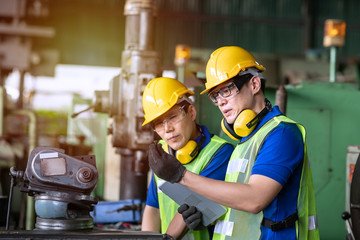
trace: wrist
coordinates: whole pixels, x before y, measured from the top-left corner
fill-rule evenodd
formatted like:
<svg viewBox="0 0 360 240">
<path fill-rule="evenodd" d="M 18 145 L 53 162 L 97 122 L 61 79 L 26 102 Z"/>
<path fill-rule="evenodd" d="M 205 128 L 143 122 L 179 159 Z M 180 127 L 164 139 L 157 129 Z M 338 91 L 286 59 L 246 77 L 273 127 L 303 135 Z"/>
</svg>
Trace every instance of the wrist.
<svg viewBox="0 0 360 240">
<path fill-rule="evenodd" d="M 182 174 L 181 179 L 183 179 L 185 175 L 185 174 L 187 171 L 187 169 L 185 168 Z"/>
<path fill-rule="evenodd" d="M 185 168 L 182 174 L 182 176 L 179 182 L 177 183 L 184 183 L 185 181 L 185 180 L 188 170 Z"/>
</svg>

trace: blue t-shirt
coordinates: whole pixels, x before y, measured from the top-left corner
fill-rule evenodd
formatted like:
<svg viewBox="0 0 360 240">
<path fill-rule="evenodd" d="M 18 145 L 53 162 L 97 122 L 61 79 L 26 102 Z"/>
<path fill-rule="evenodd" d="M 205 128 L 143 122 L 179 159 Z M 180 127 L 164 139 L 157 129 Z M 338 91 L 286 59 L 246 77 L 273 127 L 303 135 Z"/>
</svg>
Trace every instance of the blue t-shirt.
<svg viewBox="0 0 360 240">
<path fill-rule="evenodd" d="M 296 124 L 290 123 L 280 123 L 265 139 L 263 144 L 260 149 L 251 173 L 266 176 L 278 182 L 282 185 L 282 189 L 272 202 L 263 210 L 264 217 L 276 222 L 281 221 L 296 211 L 298 194 L 299 190 L 304 154 L 304 144 L 302 135 Z M 260 239 L 296 239 L 296 231 L 295 226 L 278 231 L 273 231 L 261 225 L 262 234 Z M 263 125 L 269 120 L 274 117 L 282 114 L 277 106 L 274 106 L 272 110 L 261 120 L 256 128 L 249 137 L 240 139 L 243 141 L 250 137 Z"/>
<path fill-rule="evenodd" d="M 227 165 L 234 148 L 231 144 L 224 144 L 222 148 L 218 151 L 209 164 L 199 174 L 199 175 L 210 178 L 218 180 L 224 180 L 226 173 Z M 154 176 L 152 176 L 149 186 L 146 205 L 153 206 L 151 207 L 159 208 L 158 197 L 157 192 L 156 185 L 154 181 Z M 200 152 L 210 141 L 212 136 L 206 127 L 202 125 L 201 127 L 204 135 L 205 139 L 201 147 Z M 200 141 L 201 135 L 196 139 L 196 143 Z"/>
</svg>

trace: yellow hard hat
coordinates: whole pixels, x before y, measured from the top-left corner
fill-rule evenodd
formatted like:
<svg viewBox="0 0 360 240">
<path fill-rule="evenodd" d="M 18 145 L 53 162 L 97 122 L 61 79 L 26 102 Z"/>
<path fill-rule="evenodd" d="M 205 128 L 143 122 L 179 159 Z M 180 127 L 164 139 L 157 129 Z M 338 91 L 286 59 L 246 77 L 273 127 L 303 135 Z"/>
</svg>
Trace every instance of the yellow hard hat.
<svg viewBox="0 0 360 240">
<path fill-rule="evenodd" d="M 207 93 L 209 90 L 226 81 L 236 76 L 240 72 L 252 67 L 257 68 L 260 72 L 265 71 L 265 68 L 257 62 L 254 56 L 246 50 L 240 47 L 234 46 L 226 46 L 218 49 L 214 51 L 211 55 L 206 67 L 206 84 L 205 82 L 206 89 L 199 94 Z"/>
<path fill-rule="evenodd" d="M 160 116 L 165 113 L 180 101 L 181 101 L 183 97 L 187 97 L 194 94 L 194 92 L 186 88 L 182 83 L 175 79 L 164 77 L 160 77 L 151 80 L 147 85 L 144 91 L 142 100 L 145 120 L 142 125 L 143 126 L 149 123 Z"/>
</svg>

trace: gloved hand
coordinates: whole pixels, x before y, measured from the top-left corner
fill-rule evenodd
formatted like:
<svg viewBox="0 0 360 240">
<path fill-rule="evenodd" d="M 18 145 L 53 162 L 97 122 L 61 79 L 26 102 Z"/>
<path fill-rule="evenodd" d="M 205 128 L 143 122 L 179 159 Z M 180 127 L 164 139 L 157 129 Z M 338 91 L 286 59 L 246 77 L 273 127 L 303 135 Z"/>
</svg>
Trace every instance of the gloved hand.
<svg viewBox="0 0 360 240">
<path fill-rule="evenodd" d="M 151 144 L 149 147 L 149 156 L 148 158 L 150 167 L 157 176 L 167 181 L 172 183 L 179 182 L 183 176 L 186 170 L 186 169 L 175 157 L 171 155 L 166 153 L 163 149 L 161 144 Z"/>
<path fill-rule="evenodd" d="M 202 213 L 195 208 L 197 207 L 191 206 L 190 207 L 186 204 L 182 204 L 178 209 L 178 212 L 183 215 L 182 216 L 185 222 L 189 229 L 194 230 L 201 230 L 205 228 L 205 227 L 202 223 Z"/>
<path fill-rule="evenodd" d="M 164 240 L 175 240 L 175 238 L 170 235 L 166 234 L 164 234 L 162 235 L 163 239 Z"/>
</svg>

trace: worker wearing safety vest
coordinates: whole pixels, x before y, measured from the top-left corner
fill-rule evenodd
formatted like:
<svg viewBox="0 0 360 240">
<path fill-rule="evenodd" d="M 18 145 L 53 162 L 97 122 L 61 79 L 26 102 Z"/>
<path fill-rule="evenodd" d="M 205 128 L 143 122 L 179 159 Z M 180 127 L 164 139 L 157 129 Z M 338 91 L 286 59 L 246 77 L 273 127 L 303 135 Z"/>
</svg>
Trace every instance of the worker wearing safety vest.
<svg viewBox="0 0 360 240">
<path fill-rule="evenodd" d="M 228 46 L 220 48 L 213 52 L 207 64 L 206 71 L 206 89 L 200 94 L 207 93 L 212 102 L 218 106 L 224 117 L 221 122 L 222 129 L 232 138 L 239 141 L 231 157 L 227 170 L 225 182 L 202 177 L 178 167 L 172 156 L 168 156 L 162 164 L 166 171 L 168 176 L 176 175 L 183 176 L 176 179 L 169 177 L 164 179 L 169 181 L 178 182 L 198 193 L 227 207 L 227 211 L 216 223 L 213 239 L 319 239 L 314 192 L 311 171 L 306 148 L 304 127 L 283 115 L 277 106 L 272 107 L 271 103 L 264 96 L 265 83 L 262 74 L 265 68 L 257 62 L 253 55 L 244 49 L 236 46 Z M 160 178 L 165 173 L 153 163 L 157 160 L 149 154 L 149 165 Z M 189 224 L 196 219 L 195 215 L 183 215 L 184 221 Z"/>
<path fill-rule="evenodd" d="M 174 157 L 178 163 L 189 171 L 214 179 L 225 180 L 227 165 L 234 147 L 219 137 L 210 133 L 207 128 L 196 124 L 195 120 L 197 112 L 189 97 L 194 94 L 180 82 L 171 78 L 161 77 L 151 80 L 147 85 L 143 94 L 143 107 L 145 115 L 145 120 L 143 126 L 149 124 L 161 138 L 159 147 Z M 142 221 L 142 231 L 155 231 L 165 234 L 171 221 L 174 220 L 176 228 L 176 232 L 172 233 L 175 237 L 184 236 L 183 239 L 211 239 L 213 232 L 214 226 L 199 228 L 189 231 L 181 215 L 177 212 L 179 205 L 161 191 L 158 187 L 165 181 L 154 174 L 149 185 L 147 200 Z"/>
</svg>

